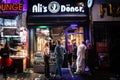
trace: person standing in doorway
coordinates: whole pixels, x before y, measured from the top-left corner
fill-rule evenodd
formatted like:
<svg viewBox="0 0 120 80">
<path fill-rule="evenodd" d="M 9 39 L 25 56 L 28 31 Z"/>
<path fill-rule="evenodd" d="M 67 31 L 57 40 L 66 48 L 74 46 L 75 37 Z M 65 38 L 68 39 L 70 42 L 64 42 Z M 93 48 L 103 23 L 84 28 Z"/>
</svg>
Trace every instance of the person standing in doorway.
<svg viewBox="0 0 120 80">
<path fill-rule="evenodd" d="M 85 56 L 86 50 L 86 46 L 84 41 L 82 41 L 82 43 L 78 46 L 77 51 L 77 57 L 76 64 L 77 68 L 75 74 L 77 74 L 84 73 L 85 67 Z"/>
<path fill-rule="evenodd" d="M 76 62 L 77 56 L 77 46 L 75 41 L 73 44 L 73 61 Z"/>
<path fill-rule="evenodd" d="M 45 76 L 48 80 L 50 76 L 49 69 L 49 55 L 50 51 L 49 44 L 48 42 L 46 43 L 45 44 L 44 53 L 44 57 L 45 69 Z"/>
<path fill-rule="evenodd" d="M 68 60 L 69 66 L 71 69 L 72 63 L 72 45 L 69 41 L 68 44 Z"/>
<path fill-rule="evenodd" d="M 61 44 L 60 39 L 59 41 L 58 39 L 57 44 L 55 48 L 55 51 L 54 52 L 56 56 L 56 75 L 60 77 L 61 79 L 62 77 L 62 70 L 61 70 L 63 62 L 65 49 L 64 48 Z"/>
<path fill-rule="evenodd" d="M 55 45 L 56 47 L 56 42 L 54 41 L 53 40 L 52 45 L 51 51 L 52 50 L 51 52 L 54 53 Z"/>
<path fill-rule="evenodd" d="M 88 66 L 89 70 L 91 75 L 94 75 L 94 71 L 95 63 L 95 52 L 93 46 L 88 39 L 87 41 L 86 39 L 86 47 L 87 45 L 86 54 L 86 66 Z"/>
<path fill-rule="evenodd" d="M 76 65 L 77 53 L 77 47 L 76 42 L 73 42 L 72 51 L 73 49 L 72 53 L 73 51 L 73 61 L 72 66 L 72 70 L 75 70 L 76 69 Z"/>
</svg>

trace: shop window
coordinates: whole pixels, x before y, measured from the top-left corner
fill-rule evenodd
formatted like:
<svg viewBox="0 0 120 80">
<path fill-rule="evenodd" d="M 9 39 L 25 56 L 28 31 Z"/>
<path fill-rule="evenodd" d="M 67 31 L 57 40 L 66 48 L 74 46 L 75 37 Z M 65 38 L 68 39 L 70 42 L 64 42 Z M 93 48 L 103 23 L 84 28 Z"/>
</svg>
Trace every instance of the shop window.
<svg viewBox="0 0 120 80">
<path fill-rule="evenodd" d="M 0 18 L 0 26 L 4 25 L 3 24 L 3 18 Z"/>
<path fill-rule="evenodd" d="M 2 29 L 1 36 L 4 37 L 20 37 L 19 33 L 20 33 L 17 27 L 2 27 Z"/>
<path fill-rule="evenodd" d="M 7 26 L 11 26 L 12 21 L 10 20 L 12 19 L 4 19 L 4 25 Z"/>
<path fill-rule="evenodd" d="M 39 52 L 43 51 L 44 45 L 48 40 L 49 42 L 49 32 L 48 28 L 42 29 L 38 28 L 36 29 L 37 41 L 37 51 L 41 51 Z"/>
<path fill-rule="evenodd" d="M 78 45 L 84 40 L 84 36 L 83 31 L 84 33 L 83 28 L 84 27 L 81 27 L 75 30 L 74 31 L 73 33 L 69 33 L 68 36 L 68 40 L 73 43 L 74 42 L 76 42 L 77 46 Z"/>
</svg>

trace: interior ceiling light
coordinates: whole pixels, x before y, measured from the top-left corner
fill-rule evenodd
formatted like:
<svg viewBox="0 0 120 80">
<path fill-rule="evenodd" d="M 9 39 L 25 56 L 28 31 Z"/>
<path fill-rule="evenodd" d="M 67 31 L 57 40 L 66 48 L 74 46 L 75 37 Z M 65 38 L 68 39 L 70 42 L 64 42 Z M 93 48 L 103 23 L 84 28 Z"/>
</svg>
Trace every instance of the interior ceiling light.
<svg viewBox="0 0 120 80">
<path fill-rule="evenodd" d="M 48 28 L 48 26 L 37 26 L 37 28 Z"/>
<path fill-rule="evenodd" d="M 77 24 L 72 24 L 69 26 L 73 29 L 77 29 L 78 24 L 77 26 Z"/>
</svg>

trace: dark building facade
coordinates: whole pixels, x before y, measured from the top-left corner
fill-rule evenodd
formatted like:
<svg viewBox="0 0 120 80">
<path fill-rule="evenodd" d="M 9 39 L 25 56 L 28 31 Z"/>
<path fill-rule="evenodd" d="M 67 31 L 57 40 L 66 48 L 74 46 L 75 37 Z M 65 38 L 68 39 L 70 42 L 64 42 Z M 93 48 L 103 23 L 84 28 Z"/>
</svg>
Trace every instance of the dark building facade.
<svg viewBox="0 0 120 80">
<path fill-rule="evenodd" d="M 93 6 L 91 10 L 92 10 L 92 22 L 93 36 L 94 40 L 93 38 L 93 43 L 95 44 L 96 52 L 98 55 L 99 66 L 105 68 L 107 67 L 108 68 L 113 72 L 118 73 L 120 72 L 119 69 L 120 66 L 118 65 L 119 63 L 120 57 L 119 59 L 120 55 L 119 53 L 120 53 L 119 47 L 120 43 L 120 38 L 117 36 L 120 36 L 120 9 L 119 11 L 120 5 L 119 7 L 120 1 L 116 0 L 111 0 L 107 1 L 109 0 L 103 1 L 99 0 L 95 0 L 95 4 Z"/>
</svg>

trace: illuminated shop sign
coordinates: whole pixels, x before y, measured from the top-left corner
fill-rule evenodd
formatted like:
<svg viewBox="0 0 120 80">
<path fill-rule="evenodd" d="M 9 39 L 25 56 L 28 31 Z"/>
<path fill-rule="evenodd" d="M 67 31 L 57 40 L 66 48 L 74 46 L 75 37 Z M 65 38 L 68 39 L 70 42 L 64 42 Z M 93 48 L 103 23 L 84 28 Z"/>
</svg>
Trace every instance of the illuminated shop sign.
<svg viewBox="0 0 120 80">
<path fill-rule="evenodd" d="M 24 12 L 22 11 L 26 12 L 27 11 L 27 7 L 28 3 L 27 5 L 28 1 L 26 0 L 0 0 L 0 14 L 5 15 L 9 14 L 7 15 L 12 14 L 18 14 Z"/>
<path fill-rule="evenodd" d="M 32 8 L 32 13 L 49 13 L 47 12 L 52 13 L 84 13 L 85 11 L 84 7 L 84 3 L 80 3 L 80 4 L 76 6 L 72 6 L 71 4 L 64 4 L 66 5 L 61 4 L 57 3 L 59 2 L 53 1 L 49 3 L 48 6 L 43 5 L 45 4 L 38 3 L 33 5 Z"/>
<path fill-rule="evenodd" d="M 109 4 L 107 9 L 109 17 L 110 16 L 114 16 L 115 17 L 120 16 L 120 3 L 116 3 L 112 4 L 113 3 Z"/>
<path fill-rule="evenodd" d="M 22 11 L 23 9 L 23 4 L 0 4 L 0 11 Z"/>
</svg>

